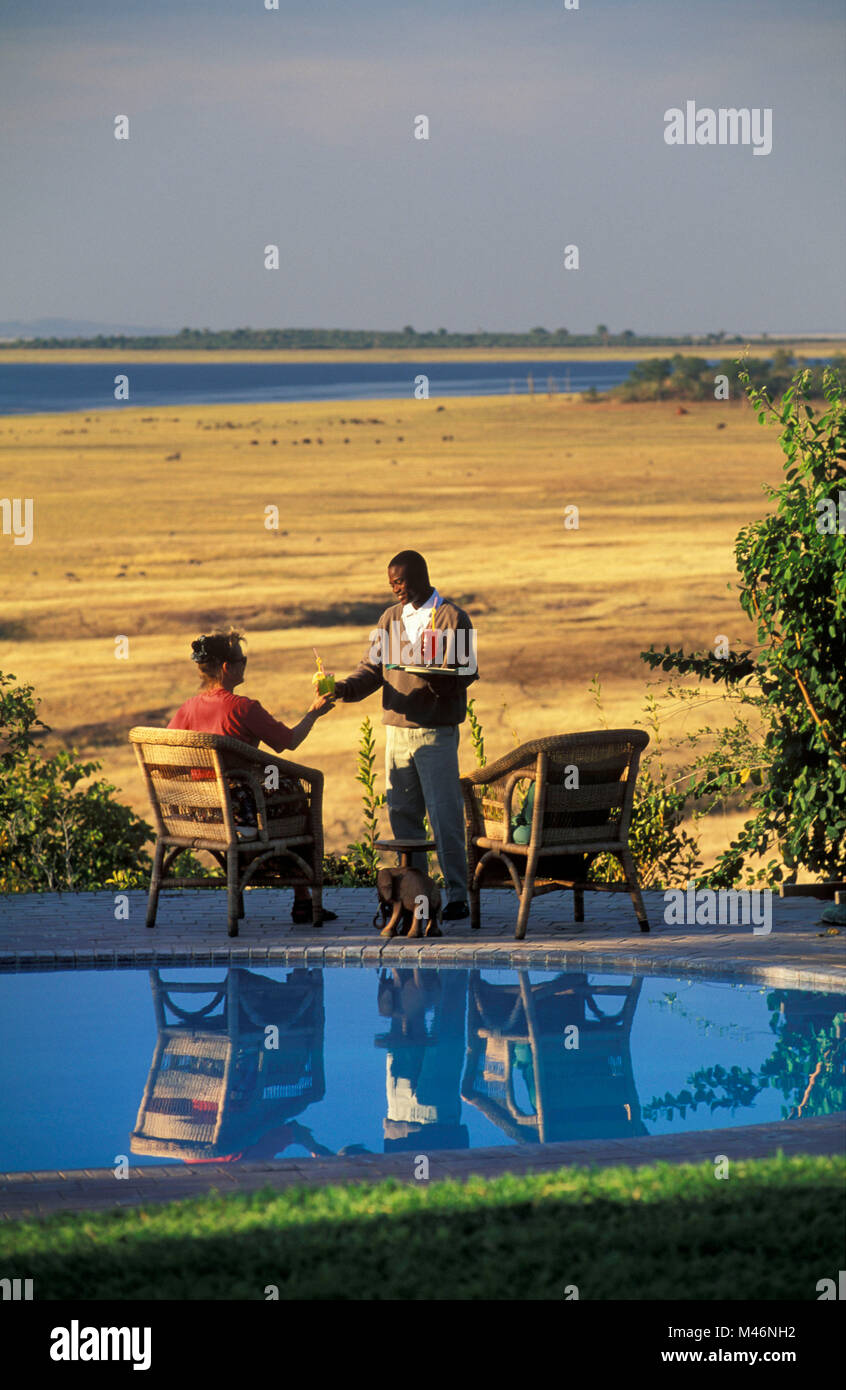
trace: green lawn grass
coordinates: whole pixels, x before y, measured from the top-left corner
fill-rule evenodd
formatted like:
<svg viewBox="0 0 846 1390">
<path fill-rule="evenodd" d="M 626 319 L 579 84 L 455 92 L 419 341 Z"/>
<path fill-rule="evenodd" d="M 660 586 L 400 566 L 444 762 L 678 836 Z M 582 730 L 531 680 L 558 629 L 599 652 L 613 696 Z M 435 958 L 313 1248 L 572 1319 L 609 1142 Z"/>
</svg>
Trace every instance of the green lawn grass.
<svg viewBox="0 0 846 1390">
<path fill-rule="evenodd" d="M 841 1268 L 846 1161 L 829 1157 L 782 1158 L 732 1163 L 728 1179 L 716 1180 L 713 1165 L 657 1165 L 640 1169 L 564 1170 L 551 1174 L 408 1184 L 390 1180 L 372 1184 L 205 1197 L 171 1204 L 9 1223 L 0 1230 L 0 1266 L 5 1276 L 34 1278 L 37 1299 L 264 1299 L 266 1286 L 276 1285 L 280 1299 L 564 1299 L 568 1285 L 577 1285 L 580 1300 L 817 1299 L 816 1282 Z"/>
</svg>

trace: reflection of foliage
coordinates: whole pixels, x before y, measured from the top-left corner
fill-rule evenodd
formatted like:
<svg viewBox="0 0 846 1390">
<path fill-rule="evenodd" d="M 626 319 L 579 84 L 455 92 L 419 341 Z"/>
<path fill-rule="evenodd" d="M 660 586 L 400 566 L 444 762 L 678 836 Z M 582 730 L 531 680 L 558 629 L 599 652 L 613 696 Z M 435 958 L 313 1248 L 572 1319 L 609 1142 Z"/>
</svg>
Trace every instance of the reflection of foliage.
<svg viewBox="0 0 846 1390">
<path fill-rule="evenodd" d="M 779 1090 L 788 1103 L 781 1108 L 782 1118 L 795 1118 L 831 1114 L 844 1108 L 844 1075 L 846 1071 L 846 1013 L 832 1013 L 828 996 L 818 994 L 820 1014 L 831 1013 L 830 1023 L 817 1029 L 809 1019 L 804 1027 L 790 1024 L 784 1010 L 789 1008 L 790 995 L 782 991 L 769 994 L 767 1001 L 771 1013 L 770 1026 L 777 1038 L 773 1053 L 762 1063 L 758 1072 L 734 1066 L 728 1071 L 720 1066 L 701 1068 L 688 1077 L 686 1087 L 675 1096 L 667 1092 L 663 1098 L 654 1097 L 643 1109 L 644 1118 L 653 1122 L 661 1116 L 671 1121 L 676 1111 L 684 1119 L 688 1108 L 694 1111 L 701 1105 L 708 1106 L 712 1114 L 721 1109 L 731 1110 L 752 1105 L 758 1094 L 768 1088 Z"/>
<path fill-rule="evenodd" d="M 761 1067 L 761 1075 L 766 1084 L 776 1087 L 791 1103 L 789 1117 L 831 1114 L 844 1108 L 844 1078 L 846 1074 L 846 1014 L 841 1012 L 834 1014 L 830 1025 L 816 1029 L 810 1024 L 804 1035 L 786 1025 L 780 1028 L 778 1021 L 790 998 L 785 991 L 778 991 L 768 996 L 768 1005 L 772 1011 L 770 1025 L 778 1038 L 773 1054 Z"/>
<path fill-rule="evenodd" d="M 642 1106 L 644 1118 L 654 1122 L 662 1113 L 667 1120 L 673 1119 L 676 1109 L 681 1119 L 685 1118 L 688 1107 L 695 1111 L 700 1104 L 707 1105 L 712 1113 L 720 1109 L 729 1109 L 733 1114 L 737 1107 L 751 1105 L 762 1087 L 751 1069 L 740 1070 L 736 1065 L 728 1071 L 720 1066 L 700 1069 L 687 1078 L 689 1089 L 684 1089 L 675 1096 L 667 1092 L 663 1099 L 655 1098 L 647 1105 Z"/>
<path fill-rule="evenodd" d="M 686 1008 L 676 992 L 667 991 L 660 1000 L 650 1000 L 651 1005 L 672 1013 L 676 1016 L 694 1023 L 703 1036 L 727 1037 L 737 1041 L 748 1042 L 752 1038 L 749 1030 L 736 1024 L 717 1024 L 700 1014 Z"/>
</svg>

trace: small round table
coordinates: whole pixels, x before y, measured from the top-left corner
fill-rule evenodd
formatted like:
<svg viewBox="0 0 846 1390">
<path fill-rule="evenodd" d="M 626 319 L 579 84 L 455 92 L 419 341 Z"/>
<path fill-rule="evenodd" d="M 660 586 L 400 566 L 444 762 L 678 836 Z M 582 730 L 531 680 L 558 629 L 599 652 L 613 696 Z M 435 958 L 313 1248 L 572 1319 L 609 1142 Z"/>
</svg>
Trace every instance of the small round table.
<svg viewBox="0 0 846 1390">
<path fill-rule="evenodd" d="M 380 850 L 396 852 L 400 857 L 400 867 L 409 868 L 411 864 L 411 856 L 415 853 L 434 851 L 436 847 L 435 842 L 426 840 L 384 839 L 375 841 L 375 847 Z"/>
</svg>

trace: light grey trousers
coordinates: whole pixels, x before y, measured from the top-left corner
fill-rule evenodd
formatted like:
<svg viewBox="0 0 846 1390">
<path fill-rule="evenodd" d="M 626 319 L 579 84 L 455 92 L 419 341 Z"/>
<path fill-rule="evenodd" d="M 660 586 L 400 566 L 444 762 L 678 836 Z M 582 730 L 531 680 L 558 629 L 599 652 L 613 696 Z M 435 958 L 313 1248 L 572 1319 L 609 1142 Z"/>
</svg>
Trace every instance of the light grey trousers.
<svg viewBox="0 0 846 1390">
<path fill-rule="evenodd" d="M 424 839 L 424 814 L 428 816 L 450 902 L 467 901 L 467 871 L 464 810 L 458 768 L 459 725 L 451 725 L 434 728 L 410 728 L 386 725 L 386 799 L 393 837 L 399 839 Z M 414 867 L 426 870 L 426 857 L 420 853 L 411 859 Z"/>
</svg>

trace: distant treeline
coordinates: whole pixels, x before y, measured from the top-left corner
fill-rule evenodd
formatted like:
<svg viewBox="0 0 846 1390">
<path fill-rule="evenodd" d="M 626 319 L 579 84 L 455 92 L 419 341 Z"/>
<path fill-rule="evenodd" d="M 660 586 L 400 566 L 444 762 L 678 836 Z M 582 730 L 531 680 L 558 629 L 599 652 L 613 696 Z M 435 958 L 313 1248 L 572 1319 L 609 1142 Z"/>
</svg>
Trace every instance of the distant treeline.
<svg viewBox="0 0 846 1390">
<path fill-rule="evenodd" d="M 606 325 L 599 324 L 594 333 L 574 334 L 563 328 L 553 331 L 538 326 L 525 333 L 490 332 L 452 333 L 443 328 L 418 333 L 410 324 L 399 331 L 380 331 L 329 329 L 252 329 L 248 327 L 218 331 L 184 328 L 177 334 L 140 336 L 124 335 L 77 337 L 30 338 L 0 343 L 0 348 L 80 348 L 228 350 L 331 349 L 360 350 L 406 348 L 424 352 L 448 348 L 492 348 L 673 347 L 742 344 L 745 340 L 738 336 L 730 337 L 723 332 L 700 336 L 667 337 L 637 335 L 630 328 L 620 333 L 611 333 Z"/>
<path fill-rule="evenodd" d="M 701 357 L 677 354 L 669 358 L 663 357 L 649 358 L 635 364 L 625 382 L 605 393 L 621 401 L 699 400 L 727 398 L 723 392 L 727 389 L 731 399 L 739 399 L 742 392 L 738 376 L 743 369 L 748 373 L 752 384 L 760 389 L 766 387 L 771 397 L 780 396 L 790 384 L 797 370 L 807 365 L 805 359 L 795 357 L 785 350 L 778 348 L 770 359 L 747 358 L 739 362 L 733 358 L 710 363 Z M 811 389 L 821 395 L 823 365 L 809 366 Z M 846 354 L 837 354 L 830 359 L 830 364 L 846 382 Z M 599 393 L 588 393 L 591 399 L 603 399 Z M 727 383 L 719 383 L 719 377 L 727 377 Z"/>
</svg>

